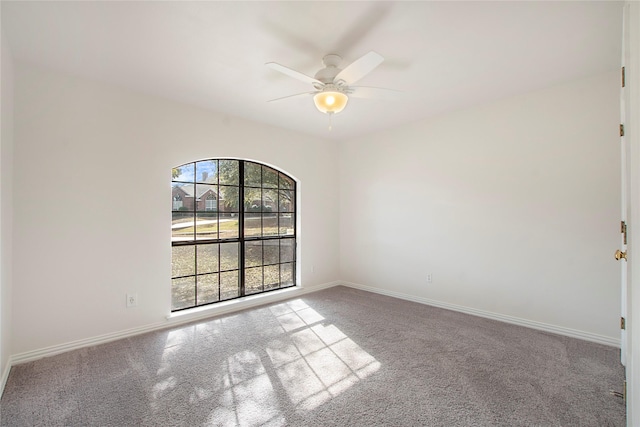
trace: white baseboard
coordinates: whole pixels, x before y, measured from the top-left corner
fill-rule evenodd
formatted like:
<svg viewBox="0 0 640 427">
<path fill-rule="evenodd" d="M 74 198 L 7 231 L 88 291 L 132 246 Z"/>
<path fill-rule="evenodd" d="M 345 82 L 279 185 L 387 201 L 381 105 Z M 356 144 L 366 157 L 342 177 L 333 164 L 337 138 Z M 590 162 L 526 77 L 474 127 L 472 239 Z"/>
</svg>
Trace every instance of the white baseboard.
<svg viewBox="0 0 640 427">
<path fill-rule="evenodd" d="M 7 377 L 10 366 L 28 362 L 73 350 L 105 343 L 149 332 L 179 325 L 203 319 L 226 314 L 266 304 L 297 297 L 309 293 L 339 285 L 342 283 L 336 281 L 314 286 L 294 287 L 249 297 L 241 298 L 231 301 L 217 304 L 198 309 L 186 311 L 173 315 L 169 315 L 165 321 L 102 335 L 74 341 L 13 355 L 10 359 L 10 365 L 7 369 Z"/>
<path fill-rule="evenodd" d="M 12 365 L 13 365 L 12 359 L 11 356 L 5 365 L 2 369 L 0 380 L 0 398 L 1 398 L 5 388 Z"/>
<path fill-rule="evenodd" d="M 620 348 L 620 339 L 568 328 L 516 317 L 472 308 L 406 294 L 381 289 L 364 285 L 342 281 L 341 285 L 366 291 L 437 307 L 508 323 L 570 337 L 615 347 Z"/>
</svg>

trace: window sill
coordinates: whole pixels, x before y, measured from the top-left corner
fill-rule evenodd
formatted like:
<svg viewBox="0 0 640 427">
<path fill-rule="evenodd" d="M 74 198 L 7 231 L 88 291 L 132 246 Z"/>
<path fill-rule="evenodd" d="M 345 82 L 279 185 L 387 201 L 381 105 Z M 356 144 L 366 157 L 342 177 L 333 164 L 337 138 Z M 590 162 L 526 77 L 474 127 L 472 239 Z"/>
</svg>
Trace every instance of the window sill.
<svg viewBox="0 0 640 427">
<path fill-rule="evenodd" d="M 230 313 L 252 307 L 282 300 L 296 296 L 302 292 L 302 287 L 299 285 L 283 289 L 266 293 L 247 296 L 206 306 L 189 309 L 169 314 L 166 318 L 170 323 L 183 323 L 204 318 Z"/>
</svg>

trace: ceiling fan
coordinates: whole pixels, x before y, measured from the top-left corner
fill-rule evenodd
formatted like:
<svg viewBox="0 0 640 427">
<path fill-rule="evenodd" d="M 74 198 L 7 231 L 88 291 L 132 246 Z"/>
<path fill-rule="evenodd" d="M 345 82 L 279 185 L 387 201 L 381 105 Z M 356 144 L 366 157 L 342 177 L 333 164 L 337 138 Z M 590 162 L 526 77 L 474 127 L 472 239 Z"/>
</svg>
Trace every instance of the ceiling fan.
<svg viewBox="0 0 640 427">
<path fill-rule="evenodd" d="M 336 54 L 329 54 L 323 57 L 323 67 L 312 77 L 275 62 L 271 62 L 264 64 L 272 69 L 303 82 L 311 84 L 315 90 L 273 99 L 267 102 L 276 101 L 292 97 L 313 95 L 314 102 L 317 109 L 322 112 L 331 115 L 341 112 L 346 106 L 350 96 L 364 98 L 375 98 L 382 92 L 398 92 L 388 89 L 352 85 L 367 75 L 383 62 L 384 58 L 373 50 L 341 69 L 342 58 Z"/>
</svg>

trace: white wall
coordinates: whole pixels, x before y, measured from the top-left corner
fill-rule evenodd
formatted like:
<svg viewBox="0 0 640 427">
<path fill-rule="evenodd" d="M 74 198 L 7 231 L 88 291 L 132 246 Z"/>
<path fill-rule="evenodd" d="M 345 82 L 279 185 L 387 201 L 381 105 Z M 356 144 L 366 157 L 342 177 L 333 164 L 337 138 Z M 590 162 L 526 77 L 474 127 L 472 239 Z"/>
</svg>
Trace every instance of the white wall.
<svg viewBox="0 0 640 427">
<path fill-rule="evenodd" d="M 12 200 L 13 140 L 13 59 L 5 36 L 0 36 L 1 43 L 0 64 L 0 101 L 0 191 L 0 395 L 3 388 L 3 382 L 8 374 L 10 357 L 12 353 L 11 339 L 12 321 Z"/>
<path fill-rule="evenodd" d="M 169 311 L 170 245 L 170 167 L 207 157 L 241 157 L 270 163 L 300 179 L 302 285 L 314 287 L 340 279 L 378 289 L 555 325 L 618 339 L 619 269 L 612 256 L 619 242 L 618 73 L 612 73 L 424 121 L 339 144 L 56 73 L 23 64 L 15 64 L 15 94 L 13 355 L 160 322 Z M 135 309 L 125 309 L 124 294 L 137 291 L 141 305 Z M 433 273 L 433 284 L 425 285 L 425 273 Z"/>
<path fill-rule="evenodd" d="M 620 270 L 612 256 L 619 243 L 620 200 L 619 123 L 619 73 L 611 73 L 420 122 L 350 141 L 340 147 L 341 172 L 340 259 L 341 279 L 370 288 L 562 327 L 619 340 Z M 426 284 L 427 273 L 433 274 L 433 283 Z"/>
<path fill-rule="evenodd" d="M 13 352 L 17 354 L 73 341 L 161 322 L 170 311 L 170 190 L 171 168 L 196 159 L 222 157 L 246 158 L 272 164 L 300 180 L 300 231 L 302 286 L 311 287 L 338 280 L 338 171 L 336 143 L 234 118 L 204 110 L 16 63 L 15 81 L 14 248 L 14 299 Z M 139 306 L 133 310 L 125 308 L 125 292 L 138 292 Z"/>
</svg>

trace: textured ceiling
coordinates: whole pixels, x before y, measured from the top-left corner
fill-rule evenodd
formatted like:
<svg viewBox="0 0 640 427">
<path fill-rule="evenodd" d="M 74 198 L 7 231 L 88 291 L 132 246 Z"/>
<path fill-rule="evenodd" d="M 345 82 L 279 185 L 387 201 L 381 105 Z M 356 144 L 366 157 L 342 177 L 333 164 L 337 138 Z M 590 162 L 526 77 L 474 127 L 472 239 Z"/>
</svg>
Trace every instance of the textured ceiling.
<svg viewBox="0 0 640 427">
<path fill-rule="evenodd" d="M 8 40 L 15 59 L 233 115 L 326 138 L 339 139 L 355 137 L 419 119 L 620 68 L 622 2 L 240 2 L 1 2 L 2 32 Z M 321 60 L 326 53 L 338 53 L 349 63 L 371 50 L 380 53 L 387 60 L 357 84 L 403 90 L 400 99 L 386 100 L 351 99 L 346 109 L 334 118 L 333 130 L 328 131 L 328 117 L 315 110 L 311 97 L 293 98 L 269 103 L 265 101 L 313 89 L 309 86 L 264 66 L 272 60 L 312 76 L 322 67 Z"/>
</svg>

